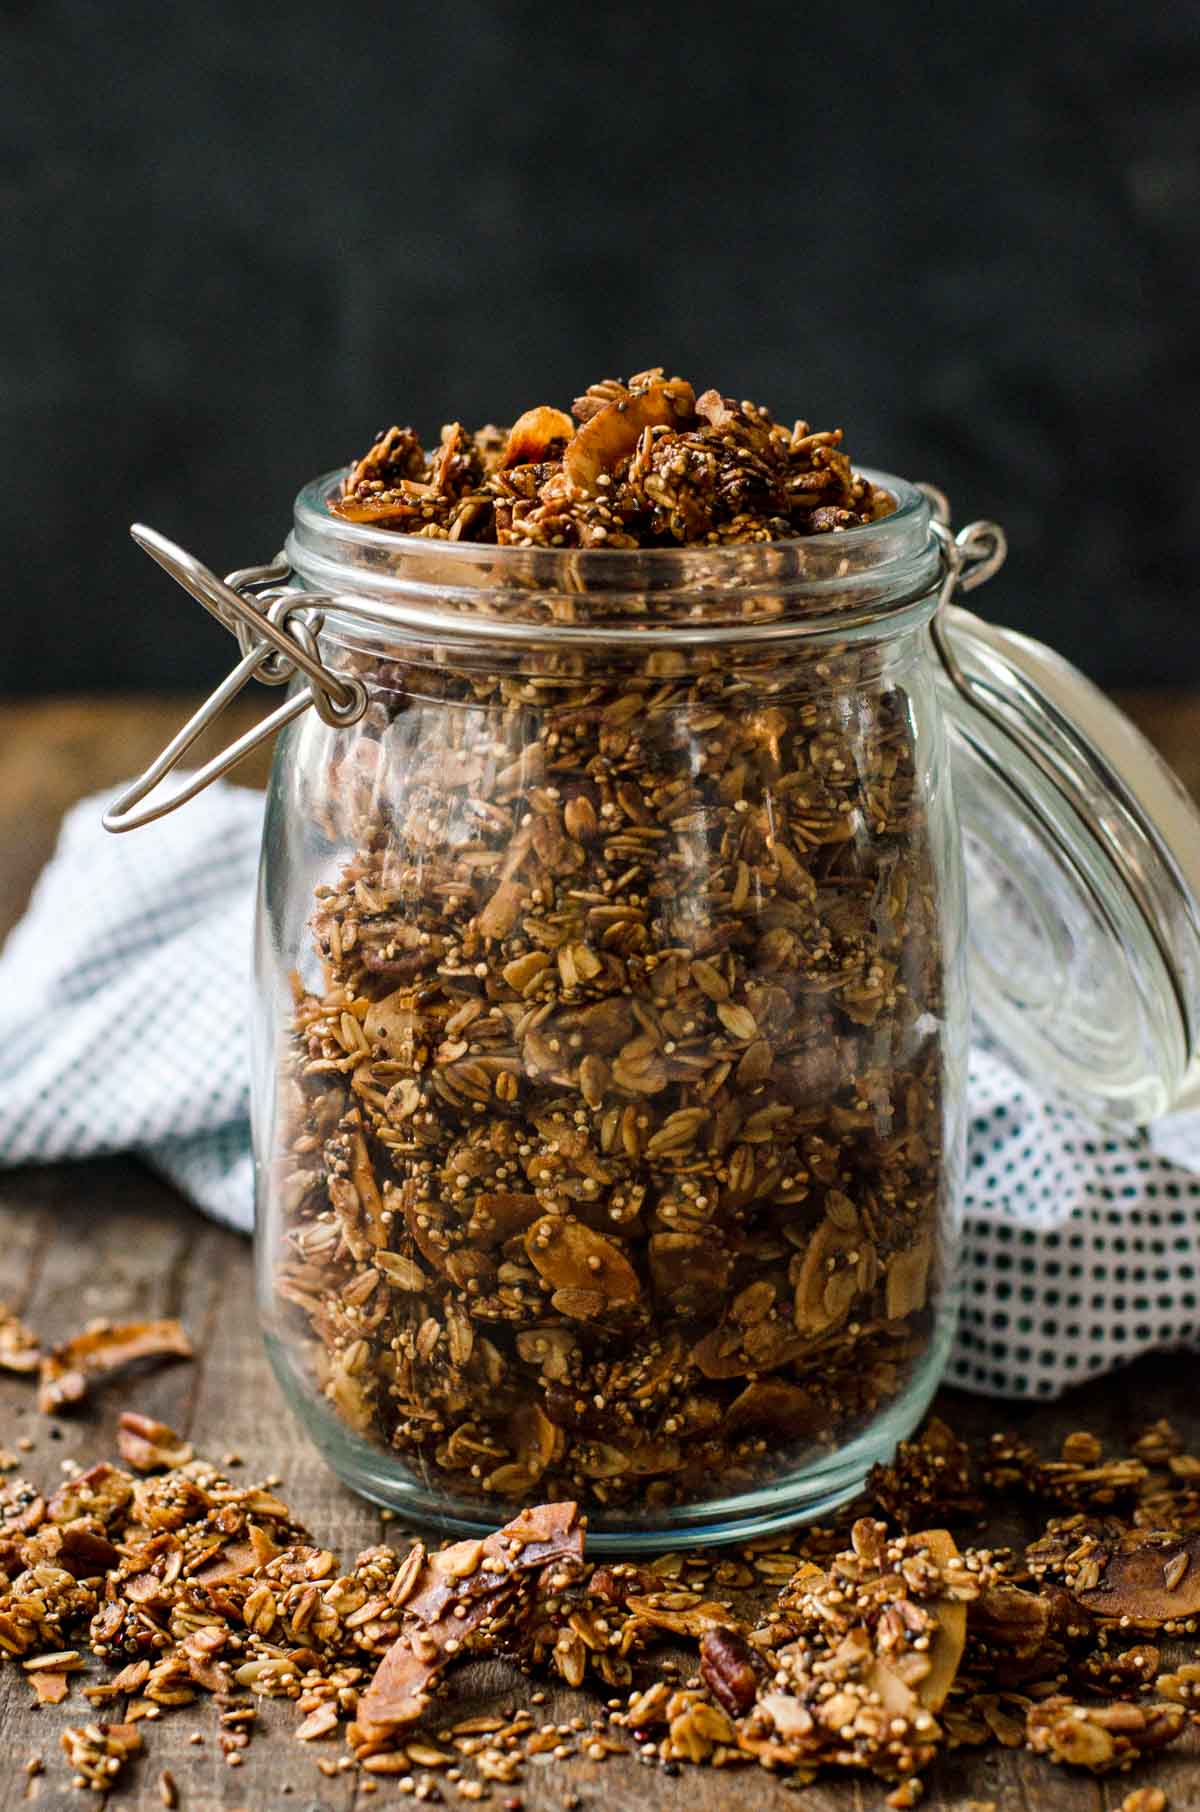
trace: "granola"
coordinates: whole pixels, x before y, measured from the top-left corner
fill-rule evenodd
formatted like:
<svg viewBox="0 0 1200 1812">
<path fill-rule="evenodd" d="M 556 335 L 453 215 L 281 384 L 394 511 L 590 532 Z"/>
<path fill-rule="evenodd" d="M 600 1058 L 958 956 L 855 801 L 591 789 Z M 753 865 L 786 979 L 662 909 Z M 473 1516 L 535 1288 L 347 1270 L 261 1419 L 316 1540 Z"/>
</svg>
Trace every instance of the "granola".
<svg viewBox="0 0 1200 1812">
<path fill-rule="evenodd" d="M 373 695 L 366 719 L 336 744 L 318 822 L 349 855 L 319 887 L 280 1090 L 283 1151 L 271 1183 L 278 1264 L 272 1328 L 337 1420 L 403 1462 L 396 1474 L 486 1520 L 495 1506 L 571 1497 L 618 1525 L 775 1479 L 847 1442 L 910 1385 L 934 1338 L 943 1199 L 943 966 L 935 874 L 908 693 L 870 655 L 828 647 L 818 656 L 649 653 L 595 663 L 549 652 L 518 673 L 495 663 L 348 655 Z M 404 533 L 456 533 L 485 538 L 581 547 L 845 537 L 888 507 L 828 436 L 779 429 L 766 413 L 656 373 L 594 388 L 567 415 L 540 406 L 504 434 L 451 432 L 428 464 L 409 430 L 391 429 L 352 470 L 336 511 Z"/>
<path fill-rule="evenodd" d="M 117 1783 L 117 1777 L 127 1761 L 141 1752 L 142 1744 L 141 1734 L 134 1725 L 91 1723 L 85 1726 L 68 1728 L 62 1734 L 61 1745 L 74 1775 L 74 1784 L 102 1793 L 109 1793 Z"/>
<path fill-rule="evenodd" d="M 117 1436 L 118 1452 L 122 1460 L 138 1472 L 150 1472 L 163 1468 L 181 1467 L 194 1457 L 191 1445 L 181 1440 L 168 1425 L 139 1413 L 127 1411 L 120 1415 Z"/>
<path fill-rule="evenodd" d="M 1186 1720 L 1183 1708 L 1169 1702 L 1159 1704 L 1086 1706 L 1057 1695 L 1030 1708 L 1028 1720 L 1029 1746 L 1037 1753 L 1049 1754 L 1056 1760 L 1100 1774 L 1128 1766 L 1133 1760 L 1172 1744 L 1182 1733 Z"/>
<path fill-rule="evenodd" d="M 690 383 L 654 368 L 623 382 L 605 379 L 575 400 L 572 415 L 544 404 L 526 411 L 506 433 L 491 426 L 470 434 L 457 422 L 443 429 L 439 447 L 426 457 L 413 430 L 392 426 L 351 468 L 330 508 L 345 520 L 435 539 L 527 547 L 621 548 L 770 541 L 828 532 L 875 520 L 893 508 L 889 495 L 855 472 L 841 447 L 842 431 L 813 432 L 803 420 L 785 429 L 762 407 L 708 390 L 697 396 Z"/>
<path fill-rule="evenodd" d="M 539 1504 L 490 1535 L 437 1549 L 369 1547 L 346 1569 L 300 1527 L 271 1485 L 234 1486 L 212 1465 L 194 1459 L 139 1478 L 102 1463 L 47 1497 L 15 1481 L 3 1486 L 4 1503 L 21 1511 L 0 1547 L 0 1655 L 18 1666 L 48 1706 L 76 1694 L 90 1700 L 94 1721 L 66 1726 L 61 1738 L 77 1786 L 106 1791 L 142 1745 L 142 1720 L 206 1699 L 213 1705 L 226 1764 L 236 1768 L 254 1731 L 256 1695 L 292 1702 L 296 1736 L 326 1774 L 347 1767 L 408 1782 L 444 1775 L 465 1799 L 485 1799 L 539 1756 L 596 1762 L 629 1750 L 674 1772 L 682 1765 L 764 1768 L 800 1785 L 829 1768 L 877 1775 L 894 1786 L 889 1806 L 916 1804 L 923 1775 L 948 1747 L 1001 1745 L 1099 1774 L 1126 1768 L 1176 1742 L 1200 1716 L 1200 1666 L 1188 1660 L 1162 1673 L 1160 1650 L 1093 1616 L 1083 1602 L 1092 1590 L 1074 1560 L 1048 1560 L 1056 1522 L 1021 1550 L 960 1545 L 944 1527 L 893 1532 L 860 1502 L 836 1530 L 730 1552 L 679 1551 L 645 1566 L 587 1560 L 584 1519 L 573 1502 Z M 600 1694 L 590 1718 L 538 1725 L 530 1707 L 487 1710 L 456 1721 L 444 1690 L 448 1670 L 471 1657 L 499 1654 Z M 1110 1553 L 1161 1555 L 1168 1533 L 1136 1523 L 1145 1506 L 1171 1500 L 1175 1523 L 1200 1528 L 1186 1479 L 1149 1460 L 1137 1506 L 1103 1522 Z M 694 1675 L 661 1647 L 683 1643 L 698 1661 Z M 898 1476 L 920 1472 L 919 1442 L 898 1461 Z M 157 1424 L 154 1446 L 180 1452 L 180 1438 Z M 1088 1463 L 1119 1478 L 1126 1455 Z M 934 1424 L 929 1445 L 944 1457 L 948 1432 Z M 339 1737 L 349 1747 L 339 1764 L 321 1753 Z M 124 1724 L 107 1721 L 116 1699 L 128 1698 Z M 83 1672 L 87 1649 L 109 1677 Z M 880 1496 L 894 1493 L 897 1479 L 876 1475 Z M 951 1511 L 962 1478 L 946 1474 Z"/>
<path fill-rule="evenodd" d="M 41 1362 L 41 1355 L 35 1337 L 19 1318 L 4 1304 L 0 1304 L 0 1367 L 8 1371 L 21 1374 L 36 1373 Z"/>
<path fill-rule="evenodd" d="M 414 1549 L 420 1565 L 408 1567 L 388 1596 L 401 1609 L 410 1628 L 389 1649 L 358 1705 L 356 1720 L 362 1744 L 369 1745 L 418 1720 L 429 1701 L 429 1690 L 454 1658 L 470 1648 L 490 1652 L 502 1646 L 504 1633 L 530 1614 L 530 1600 L 540 1591 L 562 1591 L 582 1563 L 584 1531 L 575 1504 L 546 1504 L 527 1512 L 483 1540 L 464 1541 L 429 1557 Z"/>
</svg>

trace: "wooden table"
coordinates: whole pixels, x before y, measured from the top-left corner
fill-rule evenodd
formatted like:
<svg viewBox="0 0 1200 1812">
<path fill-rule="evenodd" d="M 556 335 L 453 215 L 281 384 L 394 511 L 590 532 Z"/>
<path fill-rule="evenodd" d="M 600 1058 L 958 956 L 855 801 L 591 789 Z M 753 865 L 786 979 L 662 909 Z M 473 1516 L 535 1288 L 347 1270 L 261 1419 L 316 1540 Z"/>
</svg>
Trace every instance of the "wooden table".
<svg viewBox="0 0 1200 1812">
<path fill-rule="evenodd" d="M 91 1317 L 181 1316 L 197 1345 L 196 1361 L 151 1372 L 136 1384 L 135 1406 L 172 1424 L 209 1456 L 237 1450 L 251 1458 L 254 1475 L 282 1474 L 287 1499 L 320 1540 L 346 1556 L 382 1536 L 379 1514 L 340 1486 L 297 1431 L 272 1380 L 256 1331 L 249 1243 L 211 1224 L 133 1161 L 110 1161 L 0 1174 L 0 1294 L 45 1340 L 63 1339 Z M 158 749 L 184 714 L 188 701 L 141 699 L 0 705 L 0 936 L 20 912 L 38 869 L 52 848 L 58 817 L 73 798 L 128 775 Z M 186 1708 L 144 1728 L 148 1750 L 115 1802 L 138 1812 L 160 1807 L 157 1776 L 167 1766 L 178 1783 L 182 1811 L 310 1812 L 407 1804 L 389 1781 L 372 1800 L 352 1773 L 329 1780 L 316 1770 L 316 1753 L 338 1755 L 335 1745 L 299 1745 L 289 1735 L 295 1715 L 287 1705 L 264 1702 L 261 1728 L 238 1771 L 225 1766 L 207 1707 Z M 673 1779 L 630 1758 L 599 1765 L 578 1761 L 528 1769 L 522 1786 L 496 1792 L 493 1807 L 516 1790 L 529 1812 L 559 1812 L 572 1789 L 585 1809 L 625 1812 L 652 1805 L 673 1812 L 855 1812 L 882 1806 L 885 1789 L 873 1781 L 822 1782 L 798 1795 L 756 1769 L 722 1772 L 687 1769 Z M 1081 1424 L 1121 1441 L 1153 1417 L 1166 1414 L 1200 1448 L 1200 1408 L 1193 1363 L 1172 1356 L 1148 1360 L 1051 1406 L 1005 1408 L 946 1391 L 941 1407 L 956 1426 L 982 1435 L 1003 1421 L 1048 1448 Z M 1100 1781 L 1046 1765 L 1021 1750 L 949 1755 L 932 1772 L 924 1805 L 932 1812 L 966 1812 L 969 1801 L 994 1801 L 998 1810 L 1051 1806 L 1070 1812 L 1108 1812 L 1147 1772 Z M 30 1690 L 17 1669 L 0 1668 L 0 1812 L 35 1803 L 46 1812 L 90 1803 L 70 1788 L 57 1733 L 91 1714 L 76 1693 L 62 1707 L 32 1709 Z M 131 1399 L 118 1383 L 98 1391 L 86 1414 L 52 1423 L 35 1415 L 29 1385 L 0 1376 L 0 1446 L 30 1440 L 26 1471 L 49 1485 L 67 1460 L 85 1465 L 112 1455 L 116 1415 Z M 1195 791 L 1200 792 L 1200 700 L 1140 695 L 1123 700 Z M 1200 1747 L 1193 1738 L 1152 1771 L 1175 1812 L 1200 1805 Z M 500 1663 L 473 1666 L 455 1689 L 471 1702 L 519 1703 L 532 1688 Z M 559 1722 L 588 1707 L 587 1696 L 552 1690 L 539 1716 Z M 34 1753 L 46 1757 L 46 1774 L 29 1782 L 21 1765 Z M 233 728 L 244 728 L 262 710 L 261 701 L 244 701 Z M 462 1804 L 447 1787 L 445 1804 Z"/>
</svg>

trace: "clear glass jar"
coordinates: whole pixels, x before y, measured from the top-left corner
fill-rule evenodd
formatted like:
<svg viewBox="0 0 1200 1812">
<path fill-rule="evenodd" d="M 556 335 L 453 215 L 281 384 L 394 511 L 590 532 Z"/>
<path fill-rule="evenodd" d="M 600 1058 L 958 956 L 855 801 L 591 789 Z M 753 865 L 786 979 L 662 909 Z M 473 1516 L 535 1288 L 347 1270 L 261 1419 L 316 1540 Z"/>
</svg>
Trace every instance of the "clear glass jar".
<svg viewBox="0 0 1200 1812">
<path fill-rule="evenodd" d="M 596 1532 L 653 1544 L 685 1527 L 707 1536 L 751 1532 L 840 1501 L 919 1419 L 935 1387 L 953 1324 L 952 1256 L 961 1171 L 965 1021 L 961 860 L 925 627 L 937 596 L 925 498 L 895 482 L 900 508 L 882 522 L 824 542 L 672 553 L 519 554 L 347 530 L 314 497 L 300 508 L 292 565 L 325 588 L 329 554 L 382 556 L 389 585 L 416 588 L 429 625 L 386 628 L 328 612 L 321 641 L 326 663 L 361 679 L 371 702 L 348 730 L 305 714 L 280 738 L 268 808 L 257 988 L 261 1299 L 271 1352 L 289 1398 L 343 1477 L 407 1513 L 460 1527 L 490 1525 L 531 1500 L 577 1497 Z"/>
<path fill-rule="evenodd" d="M 302 491 L 286 553 L 294 589 L 255 614 L 245 599 L 275 568 L 218 579 L 149 531 L 138 537 L 208 608 L 241 621 L 245 674 L 265 651 L 248 624 L 353 703 L 344 715 L 297 691 L 265 728 L 281 726 L 266 810 L 257 941 L 254 1114 L 261 1317 L 287 1400 L 349 1485 L 413 1519 L 463 1533 L 495 1526 L 528 1502 L 573 1497 L 588 1511 L 592 1545 L 633 1550 L 751 1536 L 832 1510 L 915 1427 L 935 1390 L 953 1332 L 966 1099 L 968 978 L 989 1030 L 1041 1081 L 1095 1114 L 1132 1122 L 1163 1111 L 1194 1086 L 1200 989 L 1200 818 L 1132 726 L 1050 650 L 980 623 L 949 603 L 968 573 L 971 530 L 954 540 L 915 486 L 872 472 L 897 500 L 886 519 L 841 533 L 778 544 L 586 553 L 445 543 L 351 525 L 327 512 L 337 473 Z M 120 815 L 187 747 L 191 726 L 112 815 L 113 829 L 145 820 Z"/>
</svg>

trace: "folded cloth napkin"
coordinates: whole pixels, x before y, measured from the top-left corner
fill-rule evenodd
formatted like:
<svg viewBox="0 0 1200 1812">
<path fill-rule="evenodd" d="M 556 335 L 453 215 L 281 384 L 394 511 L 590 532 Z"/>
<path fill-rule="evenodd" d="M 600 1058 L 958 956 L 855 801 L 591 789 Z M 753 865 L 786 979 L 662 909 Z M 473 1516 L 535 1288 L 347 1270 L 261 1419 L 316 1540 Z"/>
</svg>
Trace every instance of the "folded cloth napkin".
<svg viewBox="0 0 1200 1812">
<path fill-rule="evenodd" d="M 0 1163 L 14 1167 L 130 1150 L 137 1153 L 205 1211 L 244 1231 L 251 1226 L 253 1185 L 248 1116 L 248 974 L 262 795 L 221 783 L 132 838 L 111 837 L 100 824 L 112 794 L 82 801 L 66 815 L 55 854 L 0 957 Z M 991 1048 L 975 1045 L 969 1082 L 970 1127 L 963 1260 L 963 1307 L 949 1377 L 966 1388 L 997 1395 L 1048 1397 L 1153 1347 L 1200 1341 L 1200 1114 L 1178 1115 L 1144 1134 L 1118 1138 L 1042 1098 Z"/>
</svg>

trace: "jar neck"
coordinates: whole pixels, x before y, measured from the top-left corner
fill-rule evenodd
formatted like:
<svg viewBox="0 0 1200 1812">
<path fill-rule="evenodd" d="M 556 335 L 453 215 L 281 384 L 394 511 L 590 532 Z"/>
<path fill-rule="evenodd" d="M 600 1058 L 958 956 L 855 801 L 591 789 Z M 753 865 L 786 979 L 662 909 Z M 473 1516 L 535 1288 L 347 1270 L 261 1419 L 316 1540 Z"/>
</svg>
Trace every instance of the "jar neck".
<svg viewBox="0 0 1200 1812">
<path fill-rule="evenodd" d="M 499 645 L 551 646 L 619 658 L 625 649 L 642 664 L 653 649 L 689 651 L 808 644 L 814 652 L 823 645 L 881 641 L 904 632 L 931 611 L 940 565 L 926 496 L 905 481 L 885 473 L 866 473 L 896 500 L 893 512 L 876 522 L 837 532 L 778 542 L 625 550 L 549 549 L 462 543 L 367 528 L 333 516 L 327 508 L 341 475 L 325 475 L 299 495 L 286 555 L 305 589 L 319 595 L 332 638 L 386 645 L 386 637 L 497 651 Z"/>
<path fill-rule="evenodd" d="M 614 648 L 598 637 L 569 645 L 547 638 L 477 640 L 468 635 L 422 635 L 339 618 L 322 625 L 321 656 L 330 669 L 362 681 L 370 696 L 393 693 L 432 699 L 463 697 L 463 686 L 480 703 L 501 688 L 507 700 L 538 711 L 569 699 L 580 705 L 618 697 L 658 704 L 684 687 L 729 709 L 757 709 L 766 703 L 828 698 L 860 699 L 881 687 L 912 684 L 914 671 L 929 672 L 928 620 L 938 601 L 935 590 L 907 612 L 903 625 L 890 620 L 887 634 L 822 641 L 731 642 L 703 645 L 654 639 Z"/>
</svg>

